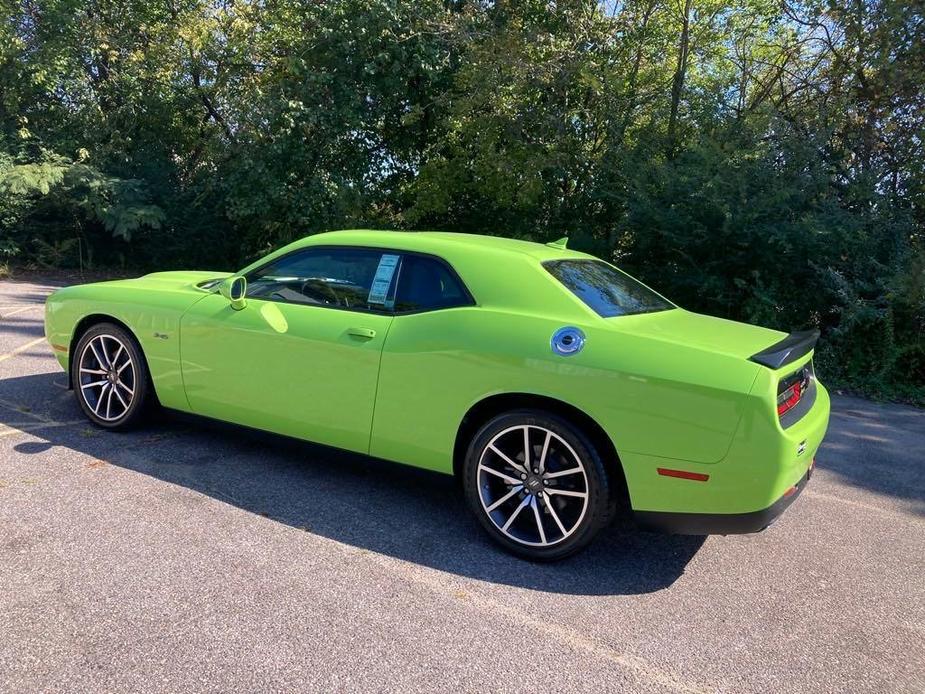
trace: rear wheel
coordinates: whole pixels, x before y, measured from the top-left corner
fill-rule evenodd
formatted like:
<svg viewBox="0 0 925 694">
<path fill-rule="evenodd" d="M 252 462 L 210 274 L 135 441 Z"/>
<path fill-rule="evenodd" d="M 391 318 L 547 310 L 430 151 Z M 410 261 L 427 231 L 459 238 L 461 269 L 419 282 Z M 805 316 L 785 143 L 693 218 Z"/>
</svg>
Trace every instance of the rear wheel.
<svg viewBox="0 0 925 694">
<path fill-rule="evenodd" d="M 74 352 L 74 359 L 71 365 L 71 380 L 79 404 L 84 413 L 94 424 L 109 429 L 126 429 L 137 423 L 144 411 L 149 399 L 149 378 L 146 364 L 136 340 L 124 329 L 112 323 L 101 323 L 92 327 L 82 335 Z"/>
<path fill-rule="evenodd" d="M 509 551 L 531 560 L 546 561 L 561 559 L 584 548 L 612 517 L 613 506 L 606 469 L 596 449 L 580 429 L 561 417 L 537 410 L 519 410 L 497 416 L 484 425 L 470 443 L 464 466 L 464 486 L 468 504 L 490 536 Z"/>
</svg>

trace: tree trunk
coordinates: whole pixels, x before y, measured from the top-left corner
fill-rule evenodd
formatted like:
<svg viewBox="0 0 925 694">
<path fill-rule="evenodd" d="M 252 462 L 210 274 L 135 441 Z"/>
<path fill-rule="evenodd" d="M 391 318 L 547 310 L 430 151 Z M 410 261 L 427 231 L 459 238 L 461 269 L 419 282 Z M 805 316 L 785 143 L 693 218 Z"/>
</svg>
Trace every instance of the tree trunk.
<svg viewBox="0 0 925 694">
<path fill-rule="evenodd" d="M 637 49 L 635 53 L 628 83 L 628 102 L 618 132 L 617 143 L 622 144 L 626 132 L 636 108 L 638 99 L 638 77 L 644 55 L 648 25 L 655 8 L 656 0 L 648 0 L 640 25 Z"/>
<path fill-rule="evenodd" d="M 668 128 L 669 141 L 673 149 L 676 134 L 679 108 L 688 66 L 690 46 L 690 18 L 692 6 L 692 0 L 685 0 L 681 16 L 682 24 L 679 42 L 677 62 L 672 84 L 671 97 L 671 105 Z"/>
</svg>

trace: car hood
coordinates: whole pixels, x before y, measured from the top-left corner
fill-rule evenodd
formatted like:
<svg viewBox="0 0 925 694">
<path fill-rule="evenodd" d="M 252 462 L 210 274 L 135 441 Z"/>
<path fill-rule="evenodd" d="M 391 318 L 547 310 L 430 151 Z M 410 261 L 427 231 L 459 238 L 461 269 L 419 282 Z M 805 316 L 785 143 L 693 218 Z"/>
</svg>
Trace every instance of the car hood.
<svg viewBox="0 0 925 694">
<path fill-rule="evenodd" d="M 785 338 L 787 334 L 779 331 L 692 312 L 678 308 L 659 312 L 610 318 L 606 319 L 616 329 L 667 342 L 676 343 L 713 352 L 747 359 L 754 354 Z"/>
<path fill-rule="evenodd" d="M 138 278 L 125 281 L 136 285 L 147 284 L 154 288 L 159 288 L 163 289 L 189 287 L 211 280 L 219 280 L 228 277 L 232 273 L 216 271 L 169 271 L 151 273 Z"/>
<path fill-rule="evenodd" d="M 149 292 L 168 295 L 186 295 L 193 301 L 205 295 L 200 285 L 210 280 L 221 280 L 231 274 L 217 271 L 171 271 L 153 273 L 136 278 L 112 280 L 64 287 L 54 292 L 49 298 L 60 299 L 66 298 L 112 296 L 107 291 L 113 289 L 124 290 L 134 295 L 135 299 Z"/>
</svg>

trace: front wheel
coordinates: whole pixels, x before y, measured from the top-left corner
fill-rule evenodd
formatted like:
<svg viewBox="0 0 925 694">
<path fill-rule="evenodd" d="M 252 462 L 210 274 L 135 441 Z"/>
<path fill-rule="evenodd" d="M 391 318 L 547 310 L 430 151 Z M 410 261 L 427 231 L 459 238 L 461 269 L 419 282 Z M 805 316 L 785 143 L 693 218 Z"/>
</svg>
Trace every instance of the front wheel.
<svg viewBox="0 0 925 694">
<path fill-rule="evenodd" d="M 84 413 L 94 424 L 107 429 L 126 429 L 137 423 L 143 413 L 149 398 L 149 380 L 147 367 L 139 346 L 133 336 L 120 326 L 110 323 L 101 323 L 92 327 L 82 335 L 74 352 L 74 358 L 71 367 L 71 381 L 79 404 Z"/>
<path fill-rule="evenodd" d="M 613 504 L 606 469 L 596 449 L 579 428 L 559 416 L 537 410 L 519 410 L 497 416 L 484 425 L 471 441 L 464 464 L 464 488 L 468 504 L 490 536 L 508 550 L 527 559 L 545 561 L 561 559 L 584 548 L 613 516 Z"/>
</svg>

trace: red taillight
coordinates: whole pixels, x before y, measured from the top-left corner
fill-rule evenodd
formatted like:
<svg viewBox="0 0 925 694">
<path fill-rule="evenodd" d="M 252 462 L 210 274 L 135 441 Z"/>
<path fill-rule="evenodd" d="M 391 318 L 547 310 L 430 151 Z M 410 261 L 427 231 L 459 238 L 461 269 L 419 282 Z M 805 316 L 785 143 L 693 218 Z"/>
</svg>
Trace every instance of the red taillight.
<svg viewBox="0 0 925 694">
<path fill-rule="evenodd" d="M 778 396 L 777 405 L 777 414 L 781 416 L 796 405 L 800 400 L 802 396 L 802 383 L 797 381 Z"/>
</svg>

